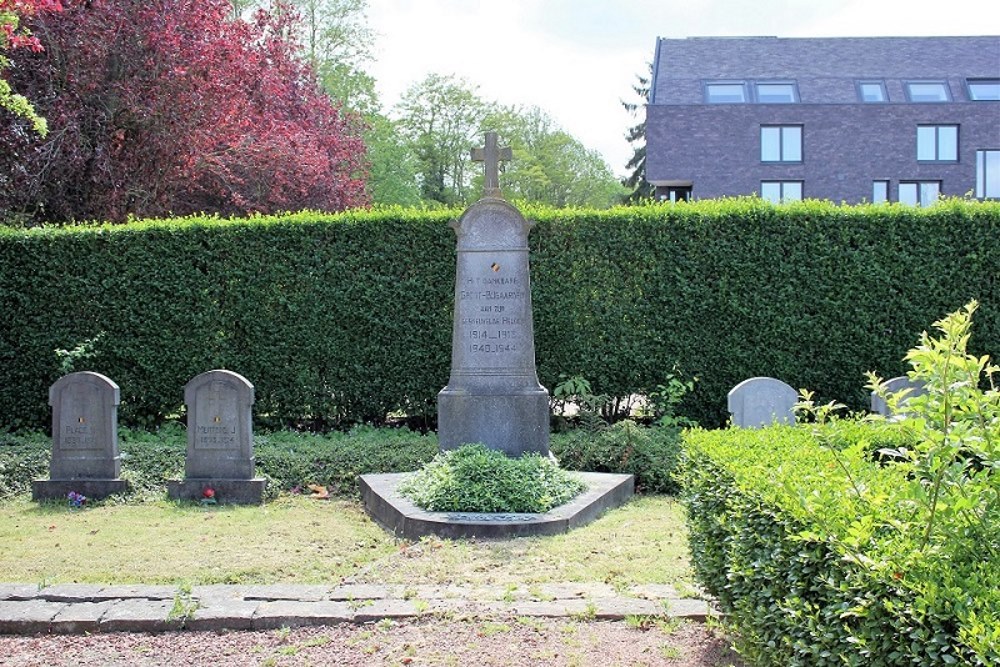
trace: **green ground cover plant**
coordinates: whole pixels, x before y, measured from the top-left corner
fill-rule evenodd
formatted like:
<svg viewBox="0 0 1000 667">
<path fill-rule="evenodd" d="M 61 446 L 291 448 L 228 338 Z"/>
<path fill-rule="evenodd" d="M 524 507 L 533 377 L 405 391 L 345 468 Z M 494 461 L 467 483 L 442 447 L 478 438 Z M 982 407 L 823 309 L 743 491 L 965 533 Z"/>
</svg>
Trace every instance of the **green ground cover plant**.
<svg viewBox="0 0 1000 667">
<path fill-rule="evenodd" d="M 695 430 L 687 433 L 682 477 L 689 519 L 692 560 L 698 577 L 715 597 L 740 637 L 742 651 L 754 665 L 992 665 L 1000 663 L 1000 506 L 1000 397 L 996 385 L 997 368 L 986 357 L 968 354 L 973 304 L 936 322 L 937 336 L 925 334 L 907 356 L 911 378 L 925 383 L 927 395 L 909 399 L 906 420 L 873 425 L 827 418 L 833 406 L 809 406 L 819 422 L 792 427 L 714 431 Z M 879 450 L 894 450 L 894 457 L 878 458 Z"/>
<path fill-rule="evenodd" d="M 458 512 L 493 512 L 542 513 L 567 502 L 587 488 L 580 479 L 559 468 L 554 462 L 537 454 L 527 454 L 514 458 L 480 444 L 468 444 L 440 454 L 399 485 L 399 492 L 427 511 Z"/>
</svg>

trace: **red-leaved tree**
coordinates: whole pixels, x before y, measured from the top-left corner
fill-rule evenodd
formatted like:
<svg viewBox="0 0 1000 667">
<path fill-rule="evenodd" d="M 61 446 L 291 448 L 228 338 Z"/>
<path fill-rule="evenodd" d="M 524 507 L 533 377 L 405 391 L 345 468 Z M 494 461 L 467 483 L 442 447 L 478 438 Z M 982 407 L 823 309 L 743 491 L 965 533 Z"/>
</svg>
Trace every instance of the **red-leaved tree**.
<svg viewBox="0 0 1000 667">
<path fill-rule="evenodd" d="M 61 13 L 41 16 L 29 27 L 46 48 L 40 53 L 23 50 L 12 57 L 11 79 L 48 120 L 50 134 L 43 140 L 26 131 L 22 120 L 0 118 L 0 216 L 27 224 L 76 220 L 122 220 L 131 215 L 145 218 L 205 211 L 227 215 L 303 209 L 337 210 L 366 204 L 367 167 L 359 120 L 342 115 L 322 93 L 290 36 L 294 12 L 259 13 L 253 24 L 231 19 L 228 0 L 67 0 Z"/>
</svg>

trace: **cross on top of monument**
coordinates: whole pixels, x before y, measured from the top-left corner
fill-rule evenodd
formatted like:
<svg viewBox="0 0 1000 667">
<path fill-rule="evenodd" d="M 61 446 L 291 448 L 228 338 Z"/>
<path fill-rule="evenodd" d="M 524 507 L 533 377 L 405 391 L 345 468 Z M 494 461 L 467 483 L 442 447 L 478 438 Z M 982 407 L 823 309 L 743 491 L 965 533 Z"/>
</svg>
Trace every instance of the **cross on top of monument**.
<svg viewBox="0 0 1000 667">
<path fill-rule="evenodd" d="M 472 148 L 472 161 L 484 162 L 484 196 L 491 197 L 497 197 L 501 196 L 499 184 L 499 162 L 512 160 L 512 151 L 510 147 L 498 148 L 496 132 L 488 131 L 485 136 L 485 148 Z"/>
</svg>

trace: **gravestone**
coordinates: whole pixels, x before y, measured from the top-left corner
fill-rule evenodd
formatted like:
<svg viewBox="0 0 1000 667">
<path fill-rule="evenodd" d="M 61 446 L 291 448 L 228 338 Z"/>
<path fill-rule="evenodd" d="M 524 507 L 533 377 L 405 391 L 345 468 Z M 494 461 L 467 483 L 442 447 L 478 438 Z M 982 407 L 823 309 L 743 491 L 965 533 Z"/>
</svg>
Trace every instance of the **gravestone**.
<svg viewBox="0 0 1000 667">
<path fill-rule="evenodd" d="M 450 224 L 457 234 L 457 260 L 450 381 L 438 395 L 439 439 L 441 450 L 453 449 L 467 443 L 481 443 L 514 457 L 533 452 L 547 457 L 549 450 L 549 394 L 539 383 L 536 374 L 527 237 L 533 223 L 526 220 L 517 209 L 503 199 L 499 187 L 498 162 L 511 157 L 510 150 L 498 148 L 495 132 L 486 134 L 486 148 L 473 150 L 473 159 L 485 161 L 485 195 L 466 210 L 460 219 Z"/>
<path fill-rule="evenodd" d="M 34 480 L 32 484 L 34 500 L 65 498 L 71 491 L 96 500 L 125 490 L 125 481 L 120 479 L 120 459 L 117 436 L 117 407 L 120 401 L 119 385 L 103 375 L 92 372 L 76 372 L 62 377 L 51 386 L 49 392 L 49 403 L 52 407 L 52 436 L 53 444 L 49 480 Z"/>
<path fill-rule="evenodd" d="M 168 483 L 169 497 L 177 499 L 203 499 L 206 489 L 211 489 L 217 501 L 227 503 L 262 503 L 266 480 L 255 477 L 255 462 L 253 453 L 252 408 L 254 401 L 254 387 L 245 377 L 227 370 L 214 370 L 200 374 L 187 383 L 184 395 L 187 408 L 187 445 L 184 480 Z"/>
<path fill-rule="evenodd" d="M 897 408 L 904 408 L 907 402 L 914 397 L 926 394 L 926 389 L 923 383 L 911 380 L 908 376 L 899 376 L 886 381 L 885 385 L 888 394 L 896 394 L 906 389 L 910 390 L 900 403 Z M 871 392 L 871 408 L 872 412 L 888 417 L 895 416 L 888 406 L 885 400 L 874 392 Z M 899 417 L 905 415 L 905 412 L 898 412 Z"/>
<path fill-rule="evenodd" d="M 796 391 L 787 384 L 777 379 L 766 377 L 756 377 L 742 381 L 728 393 L 728 410 L 733 416 L 733 425 L 746 428 L 759 428 L 775 423 L 791 424 L 795 422 L 793 407 L 798 399 Z"/>
</svg>

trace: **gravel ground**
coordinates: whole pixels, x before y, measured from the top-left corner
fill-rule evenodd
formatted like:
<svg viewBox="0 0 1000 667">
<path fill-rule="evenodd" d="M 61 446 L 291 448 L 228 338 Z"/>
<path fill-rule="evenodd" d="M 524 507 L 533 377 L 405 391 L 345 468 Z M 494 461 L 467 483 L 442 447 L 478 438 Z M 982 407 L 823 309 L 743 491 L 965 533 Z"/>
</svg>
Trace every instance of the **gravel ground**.
<svg viewBox="0 0 1000 667">
<path fill-rule="evenodd" d="M 714 628 L 695 622 L 652 623 L 644 629 L 630 623 L 552 619 L 509 618 L 485 620 L 428 620 L 301 628 L 258 632 L 115 633 L 77 636 L 0 636 L 0 664 L 5 667 L 64 666 L 133 666 L 137 667 L 210 665 L 214 667 L 333 665 L 495 665 L 509 667 L 543 665 L 621 667 L 664 665 L 675 667 L 743 667 L 742 661 L 731 651 L 725 638 Z"/>
</svg>

